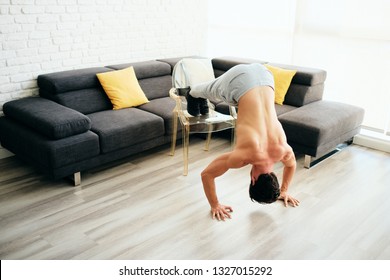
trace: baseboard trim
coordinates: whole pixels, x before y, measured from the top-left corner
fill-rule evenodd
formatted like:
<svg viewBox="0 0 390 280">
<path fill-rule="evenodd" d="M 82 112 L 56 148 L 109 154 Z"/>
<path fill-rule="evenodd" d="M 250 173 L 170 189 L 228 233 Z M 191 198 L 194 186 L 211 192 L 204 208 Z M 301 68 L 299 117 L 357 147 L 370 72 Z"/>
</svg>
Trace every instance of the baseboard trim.
<svg viewBox="0 0 390 280">
<path fill-rule="evenodd" d="M 354 144 L 382 151 L 390 153 L 390 140 L 384 139 L 378 137 L 374 137 L 369 135 L 361 134 L 357 134 L 354 138 L 353 142 Z"/>
</svg>

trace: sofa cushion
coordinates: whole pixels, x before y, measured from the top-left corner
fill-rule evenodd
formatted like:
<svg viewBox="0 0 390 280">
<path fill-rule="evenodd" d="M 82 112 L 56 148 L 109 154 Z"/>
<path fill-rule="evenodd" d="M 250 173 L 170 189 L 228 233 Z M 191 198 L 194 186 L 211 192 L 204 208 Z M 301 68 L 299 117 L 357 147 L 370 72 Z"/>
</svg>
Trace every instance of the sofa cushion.
<svg viewBox="0 0 390 280">
<path fill-rule="evenodd" d="M 172 74 L 171 73 L 171 66 L 168 64 L 163 62 L 157 61 L 147 61 L 143 62 L 137 62 L 120 64 L 114 65 L 109 65 L 105 67 L 116 70 L 119 70 L 130 67 L 133 67 L 138 80 L 149 78 L 163 76 Z"/>
<path fill-rule="evenodd" d="M 111 71 L 112 69 L 101 67 L 90 68 L 73 70 L 44 74 L 38 76 L 38 83 L 40 96 L 54 101 L 65 106 L 86 114 L 103 110 L 111 109 L 112 105 L 99 82 L 96 74 Z"/>
<path fill-rule="evenodd" d="M 323 101 L 314 102 L 281 115 L 279 119 L 286 133 L 288 141 L 300 144 L 304 144 L 305 146 L 314 148 L 337 139 L 341 136 L 359 128 L 363 120 L 364 114 L 364 110 L 358 107 L 351 105 L 337 102 L 321 100 Z"/>
<path fill-rule="evenodd" d="M 284 103 L 284 105 L 274 104 L 275 105 L 275 109 L 278 117 L 284 114 L 294 110 L 298 108 L 297 107 L 289 105 L 285 105 Z"/>
<path fill-rule="evenodd" d="M 107 95 L 101 86 L 98 88 L 88 88 L 52 95 L 46 95 L 46 92 L 41 91 L 40 96 L 47 98 L 56 102 L 64 106 L 75 110 L 83 114 L 89 114 L 95 112 L 112 109 L 112 104 Z"/>
<path fill-rule="evenodd" d="M 110 110 L 93 113 L 87 116 L 91 119 L 92 125 L 91 130 L 98 134 L 102 153 L 106 153 L 130 146 L 139 143 L 164 135 L 164 122 L 162 118 L 158 116 L 136 108 L 126 108 L 128 109 L 116 110 Z"/>
<path fill-rule="evenodd" d="M 143 104 L 149 102 L 141 88 L 135 75 L 133 67 L 129 67 L 124 69 L 108 72 L 102 73 L 98 73 L 97 76 L 107 95 L 111 101 L 114 110 L 118 110 L 124 108 L 135 107 Z"/>
<path fill-rule="evenodd" d="M 313 102 L 322 100 L 323 96 L 324 88 L 324 83 L 311 86 L 299 84 L 292 83 L 289 88 L 285 97 L 283 104 L 288 105 L 299 107 L 306 105 Z"/>
<path fill-rule="evenodd" d="M 139 83 L 141 87 L 148 99 L 150 101 L 157 98 L 161 98 L 168 97 L 169 95 L 169 91 L 172 86 L 172 76 L 168 75 L 164 76 L 161 76 L 157 77 L 147 78 L 139 80 Z"/>
<path fill-rule="evenodd" d="M 39 75 L 37 79 L 38 85 L 40 89 L 51 94 L 57 94 L 77 90 L 88 88 L 93 88 L 100 87 L 100 84 L 96 76 L 97 73 L 112 71 L 113 70 L 108 68 L 102 67 L 94 67 L 92 68 L 78 69 Z"/>
<path fill-rule="evenodd" d="M 172 98 L 168 97 L 164 97 L 166 98 L 161 98 L 155 99 L 146 104 L 140 106 L 139 109 L 146 111 L 159 116 L 164 119 L 165 131 L 165 135 L 171 135 L 173 130 L 173 120 L 172 122 L 173 115 L 173 111 L 175 107 L 175 102 Z M 181 126 L 179 125 L 177 130 L 181 130 Z"/>
<path fill-rule="evenodd" d="M 162 97 L 167 97 L 169 94 L 169 90 L 172 86 L 171 65 L 167 63 L 160 61 L 147 61 L 143 62 L 137 62 L 114 65 L 110 65 L 106 67 L 116 70 L 123 69 L 129 67 L 133 67 L 137 78 L 140 85 L 146 96 L 149 100 Z"/>
<path fill-rule="evenodd" d="M 51 139 L 59 139 L 86 132 L 91 128 L 91 122 L 89 118 L 82 114 L 76 111 L 46 99 L 38 97 L 29 97 L 4 103 L 3 110 L 5 115 L 20 122 L 21 123 L 33 129 L 38 131 Z"/>
</svg>

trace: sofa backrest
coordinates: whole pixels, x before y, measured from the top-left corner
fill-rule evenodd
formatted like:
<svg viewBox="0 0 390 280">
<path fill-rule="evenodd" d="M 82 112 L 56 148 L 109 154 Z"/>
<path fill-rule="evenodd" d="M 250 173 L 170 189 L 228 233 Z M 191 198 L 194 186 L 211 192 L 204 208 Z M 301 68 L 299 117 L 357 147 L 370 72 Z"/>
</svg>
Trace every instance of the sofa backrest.
<svg viewBox="0 0 390 280">
<path fill-rule="evenodd" d="M 65 71 L 47 74 L 39 75 L 37 80 L 38 82 L 40 96 L 54 101 L 60 104 L 85 114 L 91 113 L 104 110 L 112 109 L 112 105 L 99 82 L 96 75 L 98 73 L 112 71 L 112 69 L 101 67 L 96 67 L 94 68 L 89 68 Z"/>
<path fill-rule="evenodd" d="M 52 100 L 65 106 L 85 114 L 112 109 L 112 105 L 96 76 L 99 73 L 123 69 L 131 66 L 134 67 L 135 72 L 140 85 L 149 100 L 169 96 L 169 90 L 172 86 L 172 78 L 171 74 L 174 66 L 182 57 L 174 58 L 121 64 L 102 67 L 96 67 L 38 75 L 38 81 L 39 91 L 41 96 Z M 288 69 L 293 69 L 297 70 L 289 89 L 285 97 L 284 104 L 299 107 L 312 102 L 322 99 L 324 87 L 324 82 L 326 78 L 326 72 L 320 69 L 308 68 L 270 63 L 272 65 Z M 213 58 L 212 60 L 215 76 L 218 77 L 232 67 L 238 64 L 259 63 L 268 63 L 260 60 L 229 57 Z"/>
<path fill-rule="evenodd" d="M 153 61 L 138 62 L 113 65 L 105 66 L 108 68 L 115 70 L 120 70 L 129 67 L 133 67 L 137 78 L 139 83 L 147 98 L 150 100 L 163 97 L 169 97 L 169 91 L 172 86 L 171 66 L 169 64 L 159 61 Z"/>
<path fill-rule="evenodd" d="M 60 104 L 85 114 L 112 109 L 112 105 L 110 101 L 97 78 L 96 74 L 110 71 L 118 70 L 133 66 L 139 83 L 145 94 L 149 100 L 169 96 L 169 90 L 172 86 L 171 67 L 169 64 L 158 61 L 147 61 L 143 62 L 139 62 L 90 68 L 65 71 L 40 75 L 38 77 L 38 83 L 40 96 L 54 101 Z"/>
<path fill-rule="evenodd" d="M 290 86 L 285 97 L 284 104 L 299 107 L 322 99 L 324 88 L 324 84 L 326 77 L 326 71 L 319 69 L 300 67 L 282 64 L 268 63 L 271 65 L 286 69 L 292 69 L 297 71 L 293 78 Z M 252 59 L 247 59 L 231 57 L 212 58 L 213 69 L 217 78 L 232 67 L 239 64 L 259 63 L 264 64 L 269 62 Z"/>
</svg>

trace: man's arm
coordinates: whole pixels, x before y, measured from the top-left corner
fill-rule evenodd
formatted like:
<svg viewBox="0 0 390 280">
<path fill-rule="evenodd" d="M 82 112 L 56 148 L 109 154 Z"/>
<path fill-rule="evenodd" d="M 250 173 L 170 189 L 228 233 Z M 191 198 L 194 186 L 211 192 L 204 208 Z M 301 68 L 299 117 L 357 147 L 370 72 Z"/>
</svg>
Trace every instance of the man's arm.
<svg viewBox="0 0 390 280">
<path fill-rule="evenodd" d="M 284 163 L 283 176 L 281 188 L 281 191 L 279 199 L 284 200 L 284 203 L 287 208 L 288 203 L 290 202 L 294 207 L 299 205 L 299 201 L 296 199 L 287 194 L 287 191 L 290 184 L 294 175 L 296 168 L 296 161 L 295 156 L 291 148 L 289 149 L 291 149 L 282 160 L 283 165 Z"/>
<path fill-rule="evenodd" d="M 215 216 L 218 220 L 224 220 L 231 217 L 229 213 L 233 211 L 231 207 L 229 206 L 222 205 L 219 203 L 216 191 L 215 178 L 216 178 L 222 175 L 231 168 L 238 168 L 244 166 L 245 164 L 240 157 L 237 156 L 237 152 L 233 152 L 228 153 L 224 154 L 218 157 L 214 160 L 206 167 L 201 174 L 202 181 L 205 194 L 207 198 L 211 208 L 212 217 L 214 220 Z"/>
</svg>

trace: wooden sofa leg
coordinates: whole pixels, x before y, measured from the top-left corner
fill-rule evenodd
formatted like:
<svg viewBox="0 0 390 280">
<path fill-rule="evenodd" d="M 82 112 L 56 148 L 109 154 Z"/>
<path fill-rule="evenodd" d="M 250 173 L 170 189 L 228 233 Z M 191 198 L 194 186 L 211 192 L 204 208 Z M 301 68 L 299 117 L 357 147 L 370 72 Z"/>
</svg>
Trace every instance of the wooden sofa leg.
<svg viewBox="0 0 390 280">
<path fill-rule="evenodd" d="M 74 182 L 74 186 L 79 186 L 81 183 L 81 172 L 77 172 L 73 174 L 73 175 L 72 181 Z"/>
</svg>

